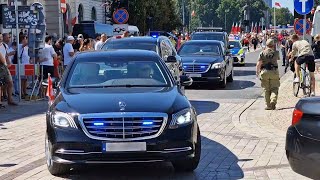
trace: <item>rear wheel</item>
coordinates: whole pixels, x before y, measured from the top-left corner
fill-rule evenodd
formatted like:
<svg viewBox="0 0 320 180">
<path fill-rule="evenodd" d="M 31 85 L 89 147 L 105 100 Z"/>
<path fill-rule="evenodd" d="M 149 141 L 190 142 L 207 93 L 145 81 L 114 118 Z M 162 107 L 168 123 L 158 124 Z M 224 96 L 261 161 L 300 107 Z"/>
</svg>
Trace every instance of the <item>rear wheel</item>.
<svg viewBox="0 0 320 180">
<path fill-rule="evenodd" d="M 176 171 L 179 171 L 188 172 L 192 171 L 196 169 L 199 163 L 201 154 L 201 137 L 199 128 L 198 127 L 197 139 L 197 143 L 196 141 L 195 148 L 194 157 L 187 159 L 183 160 L 173 161 L 172 163 Z"/>
<path fill-rule="evenodd" d="M 297 83 L 293 82 L 293 95 L 296 97 L 298 97 L 298 95 L 300 87 L 300 83 Z M 294 80 L 296 78 L 296 74 L 294 74 Z"/>
<path fill-rule="evenodd" d="M 49 171 L 52 175 L 63 175 L 67 174 L 70 170 L 70 166 L 64 164 L 60 164 L 53 161 L 52 156 L 53 152 L 52 151 L 52 145 L 48 139 L 48 137 L 46 134 L 45 141 L 45 149 L 46 161 L 47 167 Z"/>
<path fill-rule="evenodd" d="M 305 77 L 303 90 L 303 94 L 308 97 L 312 96 L 311 95 L 311 82 L 310 75 L 307 73 L 305 73 Z"/>
</svg>

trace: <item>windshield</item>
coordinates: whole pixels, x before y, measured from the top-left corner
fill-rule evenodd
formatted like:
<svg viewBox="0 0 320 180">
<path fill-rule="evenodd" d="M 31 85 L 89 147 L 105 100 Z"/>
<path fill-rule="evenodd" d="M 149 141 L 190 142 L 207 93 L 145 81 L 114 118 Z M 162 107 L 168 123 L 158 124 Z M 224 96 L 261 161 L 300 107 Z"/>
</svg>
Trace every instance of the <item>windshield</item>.
<svg viewBox="0 0 320 180">
<path fill-rule="evenodd" d="M 224 41 L 224 35 L 222 34 L 195 34 L 192 36 L 192 40 L 213 40 Z"/>
<path fill-rule="evenodd" d="M 110 61 L 106 60 L 104 61 L 90 62 L 78 62 L 70 73 L 71 77 L 69 83 L 69 88 L 79 88 L 83 87 L 87 88 L 116 87 L 166 87 L 170 86 L 170 81 L 164 70 L 161 68 L 161 64 L 157 64 L 156 62 L 152 61 L 146 61 L 124 60 L 118 59 L 114 61 Z"/>
<path fill-rule="evenodd" d="M 229 44 L 234 46 L 234 48 L 241 48 L 241 46 L 240 42 L 236 41 L 230 41 Z"/>
<path fill-rule="evenodd" d="M 145 50 L 157 52 L 156 45 L 156 44 L 144 42 L 135 42 L 117 41 L 112 41 L 105 44 L 102 49 L 106 50 L 123 49 L 134 49 Z"/>
<path fill-rule="evenodd" d="M 194 44 L 186 44 L 182 46 L 179 52 L 179 55 L 183 56 L 190 55 L 221 55 L 221 52 L 218 44 L 212 44 L 202 43 L 196 44 L 192 43 Z"/>
</svg>

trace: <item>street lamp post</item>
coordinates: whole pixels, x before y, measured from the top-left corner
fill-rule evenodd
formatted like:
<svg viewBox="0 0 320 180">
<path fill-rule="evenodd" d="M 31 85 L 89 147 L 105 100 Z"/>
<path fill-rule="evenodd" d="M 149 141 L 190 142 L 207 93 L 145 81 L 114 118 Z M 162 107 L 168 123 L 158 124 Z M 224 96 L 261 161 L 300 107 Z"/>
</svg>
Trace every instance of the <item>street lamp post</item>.
<svg viewBox="0 0 320 180">
<path fill-rule="evenodd" d="M 227 13 L 229 13 L 229 10 L 227 8 L 225 11 L 225 32 L 227 29 Z"/>
</svg>

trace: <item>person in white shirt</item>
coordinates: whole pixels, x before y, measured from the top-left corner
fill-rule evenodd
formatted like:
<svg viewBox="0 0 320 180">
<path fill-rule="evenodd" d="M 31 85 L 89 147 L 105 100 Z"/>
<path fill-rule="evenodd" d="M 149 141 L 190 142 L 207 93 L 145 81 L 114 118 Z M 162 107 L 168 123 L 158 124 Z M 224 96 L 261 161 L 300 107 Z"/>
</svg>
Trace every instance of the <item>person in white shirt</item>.
<svg viewBox="0 0 320 180">
<path fill-rule="evenodd" d="M 48 73 L 50 73 L 51 77 L 54 76 L 54 58 L 57 58 L 57 55 L 52 45 L 52 37 L 50 36 L 46 36 L 45 39 L 45 45 L 41 52 L 41 60 L 40 58 L 41 69 L 44 71 L 40 74 L 42 74 L 44 79 L 47 79 L 48 77 Z"/>
<path fill-rule="evenodd" d="M 107 36 L 104 32 L 101 36 L 101 40 L 96 43 L 95 46 L 95 50 L 101 50 L 101 49 L 103 45 L 107 40 Z"/>
<path fill-rule="evenodd" d="M 28 40 L 26 36 L 22 35 L 21 37 L 20 35 L 20 41 L 18 41 L 22 44 L 19 44 L 19 51 L 20 59 L 18 59 L 22 65 L 29 64 L 30 64 L 30 58 L 28 54 Z M 21 76 L 21 89 L 22 93 L 21 97 L 24 99 L 28 94 L 27 93 L 27 76 Z"/>
<path fill-rule="evenodd" d="M 67 41 L 63 48 L 64 63 L 65 69 L 67 65 L 68 66 L 72 60 L 73 57 L 75 53 L 72 45 L 73 44 L 75 39 L 74 38 L 73 36 L 68 36 L 67 39 Z"/>
</svg>

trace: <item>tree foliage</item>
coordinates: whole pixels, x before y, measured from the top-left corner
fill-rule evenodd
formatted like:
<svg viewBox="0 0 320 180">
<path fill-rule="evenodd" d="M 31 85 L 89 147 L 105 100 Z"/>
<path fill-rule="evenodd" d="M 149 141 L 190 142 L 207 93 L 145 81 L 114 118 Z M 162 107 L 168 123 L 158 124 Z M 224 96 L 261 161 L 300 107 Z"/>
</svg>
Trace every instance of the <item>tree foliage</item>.
<svg viewBox="0 0 320 180">
<path fill-rule="evenodd" d="M 243 20 L 243 7 L 247 4 L 249 5 L 251 21 L 255 22 L 259 22 L 260 18 L 264 16 L 264 11 L 268 9 L 264 1 L 265 0 L 185 0 L 187 4 L 188 10 L 185 16 L 188 18 L 192 11 L 195 11 L 195 16 L 191 18 L 191 24 L 192 28 L 200 26 L 208 26 L 225 27 L 225 17 L 227 21 L 227 30 L 231 29 L 232 23 L 235 22 L 239 22 Z M 183 0 L 174 0 L 178 10 L 178 15 L 179 13 L 181 18 L 182 14 L 181 9 L 181 4 Z"/>
<path fill-rule="evenodd" d="M 294 23 L 294 17 L 293 15 L 288 8 L 279 8 L 281 9 L 276 8 L 275 10 L 276 18 L 276 24 L 279 25 L 283 25 L 292 24 L 293 21 Z M 271 15 L 274 16 L 274 9 L 273 7 L 270 11 L 270 14 L 273 14 Z M 274 17 L 273 17 L 272 18 L 272 24 L 274 24 Z"/>
<path fill-rule="evenodd" d="M 161 0 L 130 0 L 129 9 L 130 16 L 129 20 L 129 24 L 133 24 L 139 27 L 140 31 L 147 32 L 149 28 L 153 30 L 161 30 L 170 31 L 181 25 L 181 22 L 176 10 L 176 8 L 174 0 L 165 0 L 167 1 Z M 148 16 L 152 19 L 151 21 L 150 27 L 148 27 L 149 24 L 147 20 Z"/>
</svg>

